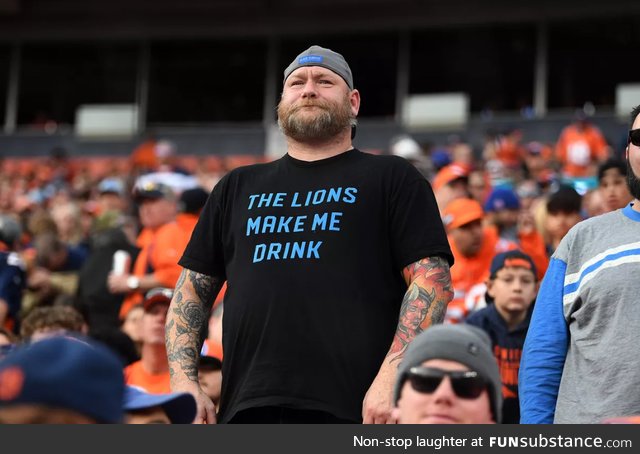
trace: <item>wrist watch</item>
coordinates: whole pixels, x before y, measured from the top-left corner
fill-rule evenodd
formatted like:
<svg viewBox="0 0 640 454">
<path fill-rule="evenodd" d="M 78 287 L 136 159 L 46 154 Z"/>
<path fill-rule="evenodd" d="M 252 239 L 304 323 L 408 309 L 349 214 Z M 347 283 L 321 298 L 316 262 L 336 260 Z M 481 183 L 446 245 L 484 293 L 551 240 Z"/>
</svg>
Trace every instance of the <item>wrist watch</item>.
<svg viewBox="0 0 640 454">
<path fill-rule="evenodd" d="M 131 290 L 136 290 L 139 288 L 140 284 L 140 280 L 137 276 L 133 276 L 133 275 L 128 277 L 126 283 L 127 287 Z"/>
</svg>

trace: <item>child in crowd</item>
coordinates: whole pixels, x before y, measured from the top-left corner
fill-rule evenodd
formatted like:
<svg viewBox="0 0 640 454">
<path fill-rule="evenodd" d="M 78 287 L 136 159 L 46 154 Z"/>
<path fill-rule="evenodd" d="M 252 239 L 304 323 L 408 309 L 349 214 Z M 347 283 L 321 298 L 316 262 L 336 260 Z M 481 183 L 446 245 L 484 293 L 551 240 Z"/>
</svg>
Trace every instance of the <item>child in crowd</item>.
<svg viewBox="0 0 640 454">
<path fill-rule="evenodd" d="M 633 200 L 627 184 L 627 169 L 626 164 L 618 159 L 612 158 L 600 165 L 598 172 L 598 176 L 599 190 L 601 193 L 604 212 L 611 212 L 625 207 Z"/>
<path fill-rule="evenodd" d="M 491 264 L 486 296 L 487 306 L 469 316 L 465 322 L 485 330 L 491 339 L 493 351 L 499 366 L 502 383 L 503 403 L 503 423 L 519 423 L 518 376 L 521 355 L 530 320 L 532 304 L 536 297 L 538 286 L 535 264 L 529 256 L 518 250 L 512 250 L 495 256 Z"/>
<path fill-rule="evenodd" d="M 569 230 L 578 223 L 583 220 L 582 213 L 582 197 L 572 187 L 562 186 L 557 190 L 549 195 L 546 205 L 546 215 L 544 222 L 545 239 L 547 246 L 549 256 L 551 256 Z"/>
</svg>

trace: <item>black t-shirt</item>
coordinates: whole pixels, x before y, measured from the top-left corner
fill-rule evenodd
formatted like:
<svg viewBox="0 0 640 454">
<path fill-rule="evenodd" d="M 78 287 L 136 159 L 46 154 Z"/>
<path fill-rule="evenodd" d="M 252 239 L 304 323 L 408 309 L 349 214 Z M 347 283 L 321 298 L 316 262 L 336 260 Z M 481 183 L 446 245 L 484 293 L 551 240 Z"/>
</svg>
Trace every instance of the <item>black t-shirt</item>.
<svg viewBox="0 0 640 454">
<path fill-rule="evenodd" d="M 431 188 L 426 180 L 403 158 L 369 155 L 354 149 L 336 156 L 315 162 L 299 161 L 287 155 L 274 162 L 235 169 L 222 179 L 211 194 L 180 263 L 183 267 L 204 274 L 228 279 L 223 324 L 224 353 L 220 422 L 227 422 L 237 411 L 258 406 L 279 406 L 326 411 L 342 419 L 361 421 L 362 400 L 378 371 L 393 339 L 406 286 L 400 271 L 406 266 L 425 257 L 438 256 L 453 260 Z"/>
<path fill-rule="evenodd" d="M 107 278 L 112 269 L 114 253 L 118 250 L 125 250 L 131 255 L 130 263 L 134 263 L 140 249 L 129 242 L 122 228 L 115 228 L 93 235 L 91 243 L 91 252 L 80 270 L 77 294 L 77 302 L 88 315 L 90 325 L 92 329 L 101 329 L 105 327 L 118 327 L 120 323 L 119 312 L 125 295 L 110 292 L 107 286 Z"/>
</svg>

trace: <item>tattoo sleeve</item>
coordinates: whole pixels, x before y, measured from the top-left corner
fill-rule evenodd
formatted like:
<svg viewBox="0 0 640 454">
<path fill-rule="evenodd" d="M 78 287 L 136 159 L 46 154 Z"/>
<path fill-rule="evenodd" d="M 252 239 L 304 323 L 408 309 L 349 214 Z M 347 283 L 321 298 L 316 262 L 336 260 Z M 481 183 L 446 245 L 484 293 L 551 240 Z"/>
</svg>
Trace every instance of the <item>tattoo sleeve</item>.
<svg viewBox="0 0 640 454">
<path fill-rule="evenodd" d="M 391 347 L 387 356 L 392 363 L 401 360 L 408 345 L 418 334 L 428 327 L 434 324 L 442 323 L 448 303 L 453 297 L 450 272 L 448 262 L 440 257 L 427 257 L 404 268 L 403 275 L 408 285 L 408 288 L 401 305 L 398 326 Z"/>
<path fill-rule="evenodd" d="M 189 381 L 198 382 L 198 371 L 197 364 L 202 341 L 202 333 L 214 300 L 224 283 L 222 279 L 201 274 L 184 268 L 174 290 L 174 296 L 169 309 L 165 330 L 165 339 L 171 377 L 172 381 L 186 377 Z"/>
</svg>

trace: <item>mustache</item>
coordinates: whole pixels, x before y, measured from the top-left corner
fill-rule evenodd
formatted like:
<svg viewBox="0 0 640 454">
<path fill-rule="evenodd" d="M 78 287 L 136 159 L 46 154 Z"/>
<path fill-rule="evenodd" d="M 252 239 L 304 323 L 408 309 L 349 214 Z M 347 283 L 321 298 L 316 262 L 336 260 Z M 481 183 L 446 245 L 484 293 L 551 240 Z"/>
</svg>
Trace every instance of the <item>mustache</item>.
<svg viewBox="0 0 640 454">
<path fill-rule="evenodd" d="M 329 106 L 325 102 L 317 101 L 301 101 L 301 102 L 292 106 L 291 111 L 294 112 L 306 107 L 319 107 L 323 109 L 327 110 Z"/>
</svg>

